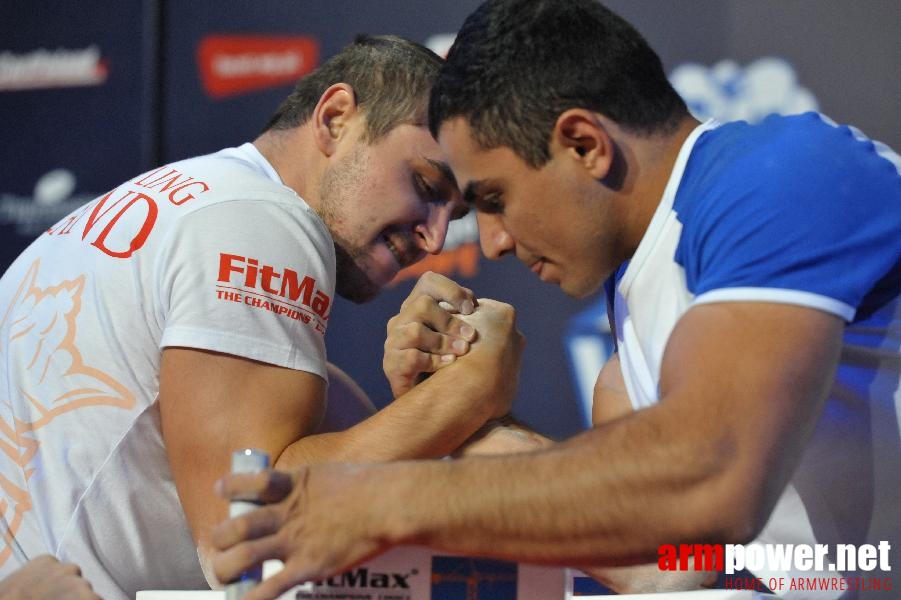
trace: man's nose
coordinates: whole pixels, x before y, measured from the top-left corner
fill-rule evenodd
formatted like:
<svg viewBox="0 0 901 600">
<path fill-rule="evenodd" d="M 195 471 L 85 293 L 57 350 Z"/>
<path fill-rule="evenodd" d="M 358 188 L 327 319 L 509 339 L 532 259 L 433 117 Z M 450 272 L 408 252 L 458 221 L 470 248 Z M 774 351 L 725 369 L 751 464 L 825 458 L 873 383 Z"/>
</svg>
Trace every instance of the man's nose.
<svg viewBox="0 0 901 600">
<path fill-rule="evenodd" d="M 502 221 L 501 217 L 497 215 L 479 212 L 477 215 L 477 221 L 479 229 L 480 245 L 485 256 L 493 260 L 497 259 L 514 250 L 514 243 L 512 238 L 505 228 Z"/>
<path fill-rule="evenodd" d="M 449 202 L 445 204 L 431 204 L 426 219 L 414 228 L 415 238 L 418 247 L 431 254 L 438 254 L 443 248 L 445 242 L 451 214 L 451 207 Z"/>
</svg>

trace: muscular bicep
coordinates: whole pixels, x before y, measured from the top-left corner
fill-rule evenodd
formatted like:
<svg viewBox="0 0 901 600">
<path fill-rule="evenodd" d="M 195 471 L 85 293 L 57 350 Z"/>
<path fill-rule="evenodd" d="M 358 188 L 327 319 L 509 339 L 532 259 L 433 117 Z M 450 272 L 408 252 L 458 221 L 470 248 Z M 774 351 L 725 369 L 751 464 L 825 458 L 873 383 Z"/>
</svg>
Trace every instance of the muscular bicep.
<svg viewBox="0 0 901 600">
<path fill-rule="evenodd" d="M 601 370 L 596 381 L 593 392 L 592 417 L 592 422 L 595 427 L 604 424 L 630 413 L 633 409 L 627 393 L 620 365 L 619 355 L 614 353 Z"/>
<path fill-rule="evenodd" d="M 701 447 L 709 459 L 701 462 L 722 472 L 720 482 L 738 496 L 759 528 L 794 470 L 832 384 L 841 345 L 843 321 L 837 316 L 816 309 L 784 304 L 744 302 L 729 302 L 697 305 L 688 311 L 675 327 L 664 354 L 660 382 L 661 408 L 686 431 L 686 441 Z"/>
<path fill-rule="evenodd" d="M 213 494 L 213 483 L 230 469 L 230 452 L 247 447 L 259 448 L 269 453 L 273 462 L 291 442 L 312 432 L 320 422 L 324 406 L 325 383 L 321 377 L 307 372 L 278 367 L 229 355 L 183 348 L 167 348 L 163 352 L 160 374 L 160 407 L 162 431 L 175 484 L 197 545 L 204 546 L 208 530 L 227 515 L 227 505 Z"/>
</svg>

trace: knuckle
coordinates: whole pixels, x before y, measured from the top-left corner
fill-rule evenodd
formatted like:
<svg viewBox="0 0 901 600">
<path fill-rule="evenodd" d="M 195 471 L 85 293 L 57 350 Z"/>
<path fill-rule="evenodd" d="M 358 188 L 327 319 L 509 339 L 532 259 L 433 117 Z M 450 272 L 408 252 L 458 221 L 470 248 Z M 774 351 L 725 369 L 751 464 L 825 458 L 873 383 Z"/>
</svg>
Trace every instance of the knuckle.
<svg viewBox="0 0 901 600">
<path fill-rule="evenodd" d="M 415 349 L 409 349 L 405 351 L 405 362 L 408 367 L 408 371 L 416 370 L 422 367 L 425 361 L 423 360 L 426 355 Z"/>
<path fill-rule="evenodd" d="M 388 333 L 384 343 L 384 351 L 389 352 L 403 346 L 404 336 L 404 327 L 398 327 Z"/>
<path fill-rule="evenodd" d="M 426 311 L 430 309 L 434 303 L 434 299 L 426 295 L 422 295 L 413 300 L 413 308 L 420 311 Z"/>
<path fill-rule="evenodd" d="M 416 351 L 416 355 L 415 362 L 417 369 L 433 371 L 437 364 L 440 364 L 440 357 L 419 351 Z"/>
<path fill-rule="evenodd" d="M 410 323 L 401 330 L 400 336 L 400 345 L 406 347 L 413 345 L 418 341 L 422 331 L 423 325 L 419 323 Z"/>
<path fill-rule="evenodd" d="M 408 374 L 411 369 L 415 368 L 415 357 L 411 353 L 415 351 L 409 349 L 397 351 L 397 359 L 390 369 L 385 369 L 391 371 L 391 376 L 400 376 L 402 377 Z"/>
</svg>

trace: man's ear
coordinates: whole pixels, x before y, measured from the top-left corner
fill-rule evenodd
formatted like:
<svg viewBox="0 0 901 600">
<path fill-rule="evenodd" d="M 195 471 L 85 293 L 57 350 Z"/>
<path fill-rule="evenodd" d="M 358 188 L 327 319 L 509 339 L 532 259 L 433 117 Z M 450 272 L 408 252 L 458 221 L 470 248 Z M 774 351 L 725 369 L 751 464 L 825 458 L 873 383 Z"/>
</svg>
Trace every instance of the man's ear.
<svg viewBox="0 0 901 600">
<path fill-rule="evenodd" d="M 331 86 L 322 94 L 311 116 L 315 140 L 321 152 L 327 156 L 331 156 L 334 152 L 340 139 L 345 135 L 350 118 L 356 113 L 357 107 L 354 91 L 350 85 L 343 83 L 338 83 Z"/>
<path fill-rule="evenodd" d="M 552 132 L 551 141 L 551 149 L 561 152 L 580 162 L 593 178 L 601 180 L 608 176 L 613 163 L 615 147 L 611 138 L 596 114 L 588 109 L 568 109 L 559 115 Z"/>
</svg>

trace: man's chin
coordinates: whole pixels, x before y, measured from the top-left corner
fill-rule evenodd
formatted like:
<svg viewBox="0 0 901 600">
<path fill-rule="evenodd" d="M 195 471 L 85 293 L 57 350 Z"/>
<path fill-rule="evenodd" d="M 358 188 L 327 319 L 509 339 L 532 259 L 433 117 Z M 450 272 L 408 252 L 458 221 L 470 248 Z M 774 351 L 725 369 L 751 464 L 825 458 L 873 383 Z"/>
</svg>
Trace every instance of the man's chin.
<svg viewBox="0 0 901 600">
<path fill-rule="evenodd" d="M 558 285 L 565 295 L 578 300 L 591 296 L 599 290 L 603 282 L 596 283 L 594 282 L 579 282 L 575 285 L 566 285 L 570 282 L 561 281 Z"/>
<path fill-rule="evenodd" d="M 336 294 L 350 301 L 358 304 L 367 302 L 375 298 L 381 290 L 382 286 L 373 281 L 357 264 L 355 260 L 340 246 L 336 243 Z"/>
<path fill-rule="evenodd" d="M 365 303 L 371 301 L 380 293 L 381 289 L 374 285 L 371 287 L 362 288 L 356 285 L 350 286 L 343 286 L 339 283 L 336 287 L 336 293 L 343 298 L 352 302 L 359 304 Z"/>
</svg>

